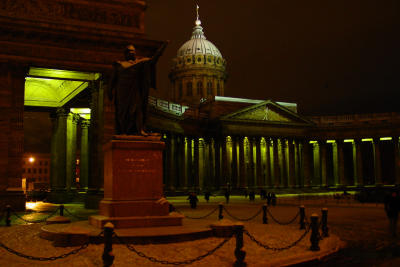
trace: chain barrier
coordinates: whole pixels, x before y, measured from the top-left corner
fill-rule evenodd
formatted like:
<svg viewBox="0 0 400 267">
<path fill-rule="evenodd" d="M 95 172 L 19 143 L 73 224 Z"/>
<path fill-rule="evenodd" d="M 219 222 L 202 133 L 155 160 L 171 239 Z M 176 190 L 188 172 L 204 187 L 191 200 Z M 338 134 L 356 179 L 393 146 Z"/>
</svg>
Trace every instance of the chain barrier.
<svg viewBox="0 0 400 267">
<path fill-rule="evenodd" d="M 71 255 L 75 254 L 84 249 L 88 247 L 89 243 L 89 241 L 88 241 L 80 247 L 69 252 L 58 256 L 46 257 L 39 257 L 28 255 L 26 255 L 13 249 L 8 247 L 1 242 L 0 241 L 0 246 L 9 252 L 17 256 L 31 260 L 44 261 L 53 261 L 58 259 L 65 258 Z"/>
<path fill-rule="evenodd" d="M 307 235 L 311 228 L 311 226 L 310 225 L 300 237 L 299 239 L 295 241 L 291 244 L 285 247 L 277 248 L 271 247 L 267 245 L 263 244 L 259 241 L 246 230 L 244 230 L 244 233 L 254 242 L 259 246 L 262 247 L 267 250 L 281 251 L 289 249 L 295 246 Z"/>
<path fill-rule="evenodd" d="M 67 213 L 73 217 L 79 220 L 86 220 L 87 218 L 88 217 L 78 216 L 72 213 L 67 209 L 64 207 L 64 209 L 66 212 Z"/>
<path fill-rule="evenodd" d="M 232 214 L 224 207 L 223 208 L 229 216 L 238 221 L 249 221 L 255 218 L 263 211 L 262 208 L 257 211 L 254 215 L 246 219 L 242 219 L 237 217 Z"/>
<path fill-rule="evenodd" d="M 184 214 L 180 211 L 175 208 L 176 211 L 181 214 L 185 216 L 186 218 L 191 219 L 203 219 L 209 216 L 215 212 L 217 210 L 218 210 L 219 207 L 216 207 L 216 208 L 207 214 L 203 216 L 197 217 L 192 217 Z"/>
<path fill-rule="evenodd" d="M 129 250 L 135 253 L 140 257 L 144 258 L 152 262 L 167 265 L 188 265 L 201 260 L 208 256 L 212 255 L 214 253 L 229 241 L 232 237 L 232 236 L 228 238 L 225 239 L 214 248 L 208 251 L 204 254 L 192 259 L 181 261 L 174 261 L 160 260 L 150 256 L 145 255 L 143 252 L 137 251 L 132 245 L 125 243 L 116 233 L 115 236 L 118 239 L 120 243 L 125 245 Z"/>
<path fill-rule="evenodd" d="M 40 223 L 44 222 L 55 214 L 59 209 L 60 208 L 55 209 L 54 211 L 44 218 L 39 220 L 31 221 L 33 220 L 28 220 L 24 218 L 19 215 L 13 210 L 12 211 L 13 214 L 19 219 L 27 223 Z M 27 215 L 26 213 L 25 215 Z"/>
<path fill-rule="evenodd" d="M 280 222 L 275 218 L 274 217 L 269 210 L 268 208 L 267 211 L 268 213 L 275 222 L 281 225 L 287 225 L 293 223 L 297 218 L 300 214 L 300 212 L 297 212 L 297 213 L 294 218 L 287 222 Z"/>
</svg>

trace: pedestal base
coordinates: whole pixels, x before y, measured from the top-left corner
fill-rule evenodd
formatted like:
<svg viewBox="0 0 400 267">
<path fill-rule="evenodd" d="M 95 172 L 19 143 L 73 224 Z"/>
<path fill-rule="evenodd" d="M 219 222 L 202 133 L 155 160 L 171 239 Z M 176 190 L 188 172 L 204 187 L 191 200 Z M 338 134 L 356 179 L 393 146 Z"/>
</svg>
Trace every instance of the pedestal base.
<svg viewBox="0 0 400 267">
<path fill-rule="evenodd" d="M 110 217 L 99 215 L 91 216 L 89 219 L 89 223 L 94 226 L 98 228 L 103 228 L 107 222 L 111 222 L 116 229 L 125 228 L 153 227 L 174 226 L 181 226 L 182 224 L 183 215 L 175 214 L 171 214 L 164 216 L 142 216 L 120 217 Z"/>
</svg>

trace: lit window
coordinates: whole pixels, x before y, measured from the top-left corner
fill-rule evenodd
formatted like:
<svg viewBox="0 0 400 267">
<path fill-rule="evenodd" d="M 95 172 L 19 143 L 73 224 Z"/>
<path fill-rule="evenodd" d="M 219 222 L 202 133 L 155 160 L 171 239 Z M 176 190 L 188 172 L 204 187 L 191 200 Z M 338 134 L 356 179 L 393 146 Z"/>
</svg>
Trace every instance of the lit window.
<svg viewBox="0 0 400 267">
<path fill-rule="evenodd" d="M 197 83 L 197 95 L 200 95 L 198 96 L 202 95 L 203 85 L 204 84 L 200 81 L 198 82 Z"/>
</svg>

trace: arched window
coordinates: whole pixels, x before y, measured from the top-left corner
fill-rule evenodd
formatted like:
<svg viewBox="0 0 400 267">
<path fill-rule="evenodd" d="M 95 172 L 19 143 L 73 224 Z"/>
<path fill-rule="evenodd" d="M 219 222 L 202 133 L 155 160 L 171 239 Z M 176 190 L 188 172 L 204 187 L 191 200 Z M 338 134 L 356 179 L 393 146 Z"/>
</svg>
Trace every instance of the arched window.
<svg viewBox="0 0 400 267">
<path fill-rule="evenodd" d="M 192 96 L 192 82 L 188 82 L 186 85 L 187 92 L 187 96 Z"/>
<path fill-rule="evenodd" d="M 203 84 L 200 80 L 198 83 L 197 81 L 197 94 L 198 96 L 202 96 L 203 86 Z"/>
<path fill-rule="evenodd" d="M 207 84 L 207 95 L 212 95 L 212 83 L 210 80 Z"/>
</svg>

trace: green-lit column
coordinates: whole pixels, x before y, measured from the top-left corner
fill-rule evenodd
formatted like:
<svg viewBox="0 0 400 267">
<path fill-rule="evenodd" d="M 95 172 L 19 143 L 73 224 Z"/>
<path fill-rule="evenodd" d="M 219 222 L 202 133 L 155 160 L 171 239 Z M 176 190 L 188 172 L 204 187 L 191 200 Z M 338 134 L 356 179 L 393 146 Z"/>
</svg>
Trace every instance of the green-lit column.
<svg viewBox="0 0 400 267">
<path fill-rule="evenodd" d="M 295 180 L 296 175 L 295 170 L 295 151 L 294 140 L 290 139 L 288 141 L 288 163 L 289 169 L 288 167 L 289 173 L 289 180 L 288 185 L 290 188 L 294 188 L 296 183 L 296 178 Z"/>
<path fill-rule="evenodd" d="M 244 138 L 242 137 L 238 137 L 240 138 L 238 144 L 239 142 L 239 183 L 238 187 L 240 188 L 244 188 L 246 187 L 246 183 L 245 179 L 246 175 L 245 164 L 245 147 Z"/>
<path fill-rule="evenodd" d="M 288 187 L 288 177 L 287 158 L 287 152 L 286 154 L 287 148 L 287 140 L 285 139 L 280 139 L 280 156 L 281 180 L 280 185 L 285 188 L 286 187 Z"/>
<path fill-rule="evenodd" d="M 256 186 L 255 179 L 255 166 L 254 161 L 255 163 L 254 150 L 254 138 L 250 137 L 248 140 L 248 165 L 247 179 L 247 184 L 250 188 L 254 188 Z"/>
<path fill-rule="evenodd" d="M 300 187 L 301 183 L 302 172 L 301 155 L 302 155 L 300 141 L 295 140 L 294 146 L 295 152 L 294 150 L 295 156 L 295 187 L 298 188 Z"/>
<path fill-rule="evenodd" d="M 303 179 L 303 183 L 304 187 L 311 187 L 311 148 L 309 143 L 307 140 L 303 140 L 302 143 L 302 159 Z"/>
<path fill-rule="evenodd" d="M 232 188 L 236 188 L 240 187 L 240 167 L 241 169 L 240 160 L 240 155 L 238 159 L 238 143 L 239 145 L 239 155 L 240 153 L 240 137 L 234 136 L 232 139 L 231 146 L 232 150 L 231 159 L 231 174 Z"/>
<path fill-rule="evenodd" d="M 199 188 L 204 189 L 205 175 L 205 142 L 203 138 L 200 138 L 199 141 L 199 180 Z"/>
<path fill-rule="evenodd" d="M 379 138 L 374 138 L 373 141 L 374 160 L 374 164 L 375 180 L 375 185 L 380 186 L 383 184 L 382 179 L 381 161 L 380 142 Z"/>
<path fill-rule="evenodd" d="M 55 139 L 54 144 L 52 148 L 52 154 L 53 158 L 51 162 L 51 173 L 52 177 L 50 178 L 52 182 L 51 195 L 51 202 L 63 202 L 63 198 L 62 194 L 65 193 L 66 185 L 66 148 L 67 140 L 66 136 L 68 112 L 64 108 L 59 108 L 56 112 L 56 118 L 55 122 L 54 127 L 55 132 L 53 134 Z"/>
<path fill-rule="evenodd" d="M 77 139 L 77 125 L 79 121 L 79 115 L 77 114 L 69 113 L 67 120 L 67 128 L 66 132 L 67 136 L 66 135 L 67 140 L 66 147 L 66 187 L 67 191 L 76 190 L 76 161 Z"/>
<path fill-rule="evenodd" d="M 215 161 L 214 159 L 215 172 L 214 185 L 215 189 L 219 189 L 222 184 L 221 183 L 221 176 L 222 178 L 221 172 L 222 168 L 221 167 L 221 149 L 222 139 L 219 137 L 218 137 L 214 139 L 214 149 Z"/>
<path fill-rule="evenodd" d="M 344 159 L 344 150 L 343 152 L 344 143 L 342 139 L 338 139 L 337 141 L 336 139 L 337 147 L 337 151 L 338 169 L 338 176 L 339 184 L 336 186 L 342 187 L 340 186 L 345 186 L 347 185 L 346 176 L 345 178 Z"/>
<path fill-rule="evenodd" d="M 395 185 L 400 185 L 400 158 L 399 141 L 399 136 L 395 136 L 391 138 L 393 139 L 392 140 L 394 148 L 394 152 L 395 168 Z"/>
<path fill-rule="evenodd" d="M 271 141 L 269 138 L 265 138 L 265 183 L 267 187 L 272 187 L 273 185 L 271 181 L 271 156 L 270 151 Z"/>
<path fill-rule="evenodd" d="M 186 189 L 189 189 L 193 187 L 193 160 L 192 153 L 193 155 L 192 144 L 192 139 L 191 137 L 187 137 L 186 139 L 186 143 L 185 162 L 185 166 L 186 174 L 185 172 Z"/>
<path fill-rule="evenodd" d="M 212 159 L 211 154 L 212 146 L 212 142 L 211 138 L 206 138 L 204 141 L 204 163 L 203 168 L 204 172 L 203 185 L 203 189 L 208 190 L 210 190 L 212 185 L 212 168 L 211 163 L 210 165 Z"/>
<path fill-rule="evenodd" d="M 196 136 L 193 140 L 193 185 L 194 189 L 198 189 L 199 187 L 199 138 L 197 137 Z"/>
<path fill-rule="evenodd" d="M 333 144 L 332 142 L 332 155 L 333 173 L 333 180 L 334 186 L 338 186 L 340 184 L 339 179 L 339 166 L 338 161 L 339 163 L 338 156 L 338 146 L 336 140 Z"/>
<path fill-rule="evenodd" d="M 184 191 L 185 189 L 185 171 L 186 173 L 185 166 L 185 137 L 181 135 L 176 139 L 178 140 L 177 145 L 177 152 L 178 150 L 177 157 L 177 172 L 178 170 L 177 177 L 177 183 L 179 190 Z"/>
<path fill-rule="evenodd" d="M 364 186 L 363 173 L 362 157 L 361 144 L 361 139 L 355 139 L 353 143 L 353 156 L 354 176 L 354 185 L 357 186 Z"/>
<path fill-rule="evenodd" d="M 320 153 L 320 149 L 319 144 L 320 143 L 316 142 L 311 145 L 312 146 L 313 164 L 313 171 L 312 180 L 311 184 L 314 186 L 321 186 L 321 178 L 320 159 L 321 161 Z"/>
<path fill-rule="evenodd" d="M 167 186 L 168 190 L 174 192 L 176 189 L 176 167 L 175 169 L 176 163 L 176 137 L 174 134 L 170 134 L 168 138 L 167 148 L 167 152 L 168 156 L 167 155 L 168 163 L 167 163 L 169 170 L 168 168 L 169 173 L 167 182 Z"/>
<path fill-rule="evenodd" d="M 222 137 L 221 144 L 221 165 L 222 169 L 221 174 L 221 185 L 226 186 L 229 181 L 230 183 L 230 178 L 229 180 L 230 175 L 228 171 L 228 151 L 227 153 L 228 148 L 228 144 L 227 137 Z"/>
<path fill-rule="evenodd" d="M 255 137 L 256 155 L 256 182 L 257 180 L 256 185 L 259 187 L 264 187 L 265 185 L 265 180 L 263 179 L 262 166 L 261 146 L 261 139 L 262 138 L 258 137 L 256 139 Z"/>
<path fill-rule="evenodd" d="M 273 163 L 273 184 L 275 188 L 279 188 L 280 186 L 280 181 L 281 173 L 279 161 L 279 146 L 278 139 L 276 138 L 272 138 L 273 146 L 273 159 L 272 157 Z"/>
<path fill-rule="evenodd" d="M 88 129 L 90 124 L 90 120 L 86 119 L 82 119 L 81 122 L 81 136 L 80 157 L 80 180 L 79 178 L 80 186 L 80 190 L 85 192 L 88 188 L 89 166 L 89 146 Z"/>
<path fill-rule="evenodd" d="M 327 144 L 325 140 L 319 140 L 318 143 L 319 144 L 321 161 L 320 160 L 321 179 L 321 187 L 327 187 Z"/>
</svg>

